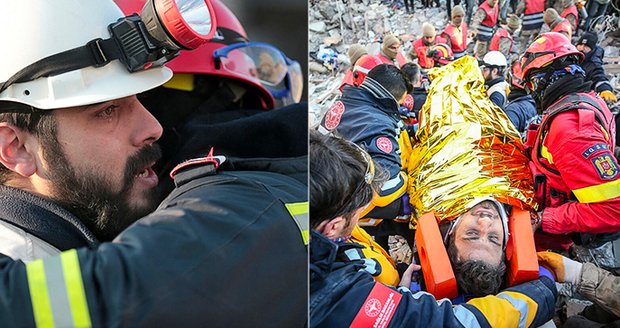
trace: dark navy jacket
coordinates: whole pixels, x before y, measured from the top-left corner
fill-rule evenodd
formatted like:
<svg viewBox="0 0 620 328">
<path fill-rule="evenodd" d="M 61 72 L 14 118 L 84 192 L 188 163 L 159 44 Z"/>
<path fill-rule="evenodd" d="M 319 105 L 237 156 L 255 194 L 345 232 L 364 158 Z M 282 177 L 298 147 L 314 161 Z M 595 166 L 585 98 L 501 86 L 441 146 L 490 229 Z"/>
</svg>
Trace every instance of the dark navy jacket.
<svg viewBox="0 0 620 328">
<path fill-rule="evenodd" d="M 524 132 L 527 128 L 529 120 L 537 114 L 535 101 L 531 96 L 522 91 L 511 88 L 511 92 L 508 96 L 508 101 L 509 101 L 504 110 L 511 122 L 520 133 Z"/>
<path fill-rule="evenodd" d="M 586 81 L 592 81 L 592 86 L 593 90 L 599 93 L 606 90 L 613 92 L 613 88 L 609 82 L 605 74 L 603 66 L 604 49 L 596 45 L 589 53 L 585 55 L 584 61 L 580 64 L 586 73 Z"/>
<path fill-rule="evenodd" d="M 398 103 L 385 88 L 372 79 L 367 77 L 360 87 L 344 86 L 342 96 L 330 109 L 324 117 L 318 131 L 325 134 L 333 133 L 353 142 L 366 149 L 374 161 L 390 173 L 390 180 L 385 184 L 386 188 L 382 188 L 381 196 L 390 195 L 401 188 L 405 182 L 399 174 L 402 168 L 398 140 L 403 124 L 400 119 Z"/>
<path fill-rule="evenodd" d="M 363 270 L 363 261 L 346 261 L 342 255 L 345 248 L 356 247 L 350 244 L 337 244 L 312 230 L 310 245 L 310 327 L 350 327 L 357 317 L 373 316 L 373 309 L 385 309 L 389 301 L 374 295 L 390 293 L 391 305 L 395 306 L 391 311 L 385 310 L 375 318 L 383 315 L 383 321 L 377 326 L 388 327 L 489 327 L 493 324 L 498 324 L 498 318 L 509 321 L 526 323 L 529 311 L 536 311 L 529 326 L 539 326 L 553 317 L 556 291 L 554 283 L 546 277 L 509 288 L 514 294 L 501 293 L 496 296 L 489 296 L 472 300 L 466 304 L 455 306 L 447 299 L 437 301 L 431 294 L 424 292 L 412 293 L 405 289 L 399 291 L 376 282 L 369 273 Z M 520 297 L 529 298 L 535 302 L 527 304 Z M 373 327 L 372 323 L 362 326 Z"/>
</svg>

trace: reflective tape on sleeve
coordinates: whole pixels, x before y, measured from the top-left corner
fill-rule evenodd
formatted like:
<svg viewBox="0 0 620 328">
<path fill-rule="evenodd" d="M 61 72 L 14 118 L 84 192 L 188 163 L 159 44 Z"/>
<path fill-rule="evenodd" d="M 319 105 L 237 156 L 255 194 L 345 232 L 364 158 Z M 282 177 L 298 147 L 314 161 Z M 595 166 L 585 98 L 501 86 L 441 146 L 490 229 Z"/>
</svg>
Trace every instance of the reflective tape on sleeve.
<svg viewBox="0 0 620 328">
<path fill-rule="evenodd" d="M 300 231 L 304 245 L 308 245 L 309 237 L 309 202 L 300 202 L 298 203 L 289 203 L 285 204 L 286 208 L 293 218 L 297 225 Z"/>
<path fill-rule="evenodd" d="M 620 179 L 609 182 L 573 190 L 573 193 L 580 203 L 594 203 L 603 201 L 615 198 L 620 196 Z"/>
<path fill-rule="evenodd" d="M 69 250 L 57 256 L 35 261 L 27 264 L 27 273 L 34 316 L 37 327 L 92 327 L 78 259 L 76 250 Z"/>
</svg>

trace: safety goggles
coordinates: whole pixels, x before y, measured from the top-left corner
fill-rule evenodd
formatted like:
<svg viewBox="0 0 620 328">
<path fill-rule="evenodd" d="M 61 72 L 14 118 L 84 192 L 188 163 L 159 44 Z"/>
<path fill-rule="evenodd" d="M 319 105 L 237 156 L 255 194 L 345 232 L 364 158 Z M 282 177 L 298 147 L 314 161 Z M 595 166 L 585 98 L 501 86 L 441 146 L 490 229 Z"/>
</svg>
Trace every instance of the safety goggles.
<svg viewBox="0 0 620 328">
<path fill-rule="evenodd" d="M 236 43 L 219 49 L 214 52 L 214 57 L 217 63 L 219 63 L 219 68 L 238 76 L 257 81 L 269 91 L 275 99 L 285 101 L 284 105 L 294 102 L 299 102 L 301 98 L 303 87 L 303 77 L 300 64 L 296 61 L 290 59 L 279 49 L 269 44 L 258 42 L 248 42 L 246 43 Z"/>
</svg>

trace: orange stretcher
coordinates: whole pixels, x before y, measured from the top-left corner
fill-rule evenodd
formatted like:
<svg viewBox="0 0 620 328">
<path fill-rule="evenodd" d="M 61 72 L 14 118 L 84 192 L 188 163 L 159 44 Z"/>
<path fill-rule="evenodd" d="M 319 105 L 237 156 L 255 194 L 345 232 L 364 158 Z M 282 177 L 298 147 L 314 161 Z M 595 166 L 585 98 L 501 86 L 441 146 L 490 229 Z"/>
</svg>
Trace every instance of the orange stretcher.
<svg viewBox="0 0 620 328">
<path fill-rule="evenodd" d="M 454 299 L 459 295 L 456 281 L 438 225 L 435 215 L 431 212 L 424 215 L 419 219 L 415 236 L 415 240 L 425 285 L 426 291 L 434 295 L 437 299 L 445 298 Z M 506 249 L 507 270 L 506 277 L 507 285 L 511 286 L 538 278 L 538 264 L 533 234 L 530 221 L 530 215 L 528 211 L 517 209 L 513 209 L 512 213 L 508 220 L 508 227 L 510 235 Z"/>
</svg>

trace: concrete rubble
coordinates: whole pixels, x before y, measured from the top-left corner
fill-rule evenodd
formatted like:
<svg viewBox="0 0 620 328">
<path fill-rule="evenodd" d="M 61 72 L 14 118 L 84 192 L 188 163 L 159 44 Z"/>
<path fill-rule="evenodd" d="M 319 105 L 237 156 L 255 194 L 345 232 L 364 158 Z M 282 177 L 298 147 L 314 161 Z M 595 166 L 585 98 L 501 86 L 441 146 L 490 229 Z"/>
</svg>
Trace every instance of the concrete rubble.
<svg viewBox="0 0 620 328">
<path fill-rule="evenodd" d="M 401 50 L 405 55 L 410 51 L 413 41 L 421 36 L 421 27 L 423 22 L 431 22 L 440 32 L 447 25 L 448 19 L 445 7 L 445 0 L 441 0 L 441 8 L 423 8 L 421 2 L 415 1 L 416 8 L 414 14 L 406 14 L 402 1 L 354 0 L 309 0 L 309 92 L 310 126 L 316 126 L 328 108 L 340 95 L 338 88 L 346 70 L 351 65 L 346 54 L 350 44 L 359 43 L 365 46 L 370 54 L 378 54 L 380 47 L 380 42 L 385 34 L 390 33 L 398 35 L 403 42 Z M 609 18 L 597 26 L 601 46 L 605 49 L 606 70 L 616 91 L 620 91 L 620 32 L 617 18 Z M 317 55 L 322 51 L 333 51 L 333 56 L 324 64 L 325 58 L 319 59 Z M 517 44 L 514 45 L 521 49 L 525 46 Z M 615 39 L 609 34 L 618 35 Z"/>
</svg>

